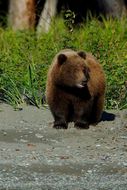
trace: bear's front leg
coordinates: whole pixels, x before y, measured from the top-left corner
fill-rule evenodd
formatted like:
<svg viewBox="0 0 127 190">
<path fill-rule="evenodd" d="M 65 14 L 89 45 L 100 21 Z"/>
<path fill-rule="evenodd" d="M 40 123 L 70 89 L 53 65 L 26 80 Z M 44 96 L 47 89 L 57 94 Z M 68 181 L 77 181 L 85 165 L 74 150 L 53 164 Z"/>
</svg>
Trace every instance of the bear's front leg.
<svg viewBox="0 0 127 190">
<path fill-rule="evenodd" d="M 91 104 L 89 103 L 81 102 L 77 102 L 75 105 L 75 113 L 74 122 L 74 126 L 77 128 L 84 129 L 88 129 L 89 127 L 89 117 L 91 108 Z"/>
<path fill-rule="evenodd" d="M 81 120 L 77 120 L 74 125 L 76 128 L 83 129 L 88 129 L 89 128 L 89 124 L 88 121 L 83 120 L 79 119 Z"/>
<path fill-rule="evenodd" d="M 60 105 L 60 103 L 54 104 L 55 105 L 50 107 L 50 108 L 53 115 L 54 121 L 53 128 L 60 129 L 66 129 L 68 128 L 67 115 L 68 111 L 67 113 L 67 106 L 66 104 L 62 105 L 62 101 Z"/>
<path fill-rule="evenodd" d="M 54 114 L 54 121 L 53 128 L 60 129 L 67 129 L 68 128 L 68 124 L 65 119 L 63 115 L 61 114 L 57 115 L 59 114 L 55 115 L 57 114 Z"/>
</svg>

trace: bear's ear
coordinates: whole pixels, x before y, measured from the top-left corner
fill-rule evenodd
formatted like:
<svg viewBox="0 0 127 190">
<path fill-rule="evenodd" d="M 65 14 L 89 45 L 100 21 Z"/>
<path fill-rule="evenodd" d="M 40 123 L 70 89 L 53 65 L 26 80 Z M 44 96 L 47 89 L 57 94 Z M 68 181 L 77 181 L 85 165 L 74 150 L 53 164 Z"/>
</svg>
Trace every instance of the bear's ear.
<svg viewBox="0 0 127 190">
<path fill-rule="evenodd" d="M 78 55 L 84 59 L 86 59 L 86 53 L 84 51 L 80 51 L 79 50 Z"/>
<path fill-rule="evenodd" d="M 67 59 L 67 56 L 64 54 L 59 54 L 58 57 L 58 62 L 61 66 Z"/>
</svg>

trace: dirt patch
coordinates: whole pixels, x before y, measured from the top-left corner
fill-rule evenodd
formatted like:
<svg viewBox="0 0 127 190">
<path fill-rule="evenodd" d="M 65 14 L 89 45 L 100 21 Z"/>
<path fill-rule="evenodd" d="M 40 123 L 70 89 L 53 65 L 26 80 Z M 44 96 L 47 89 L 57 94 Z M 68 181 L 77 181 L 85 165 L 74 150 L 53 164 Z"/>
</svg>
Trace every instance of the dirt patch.
<svg viewBox="0 0 127 190">
<path fill-rule="evenodd" d="M 122 110 L 108 111 L 103 114 L 102 121 L 96 126 L 92 126 L 87 130 L 83 130 L 75 129 L 72 122 L 67 130 L 62 129 L 58 130 L 52 128 L 51 123 L 53 120 L 50 112 L 47 108 L 39 109 L 31 106 L 25 107 L 20 111 L 14 111 L 12 107 L 4 104 L 0 104 L 0 180 L 0 189 L 19 190 L 31 190 L 54 189 L 78 190 L 82 189 L 87 190 L 127 190 L 127 110 Z"/>
</svg>

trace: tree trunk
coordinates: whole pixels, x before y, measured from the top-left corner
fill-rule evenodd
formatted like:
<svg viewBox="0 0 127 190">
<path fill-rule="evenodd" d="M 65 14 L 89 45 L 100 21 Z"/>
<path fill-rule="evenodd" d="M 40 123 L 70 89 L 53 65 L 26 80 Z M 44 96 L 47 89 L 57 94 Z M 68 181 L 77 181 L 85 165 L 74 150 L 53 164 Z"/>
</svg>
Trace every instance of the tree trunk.
<svg viewBox="0 0 127 190">
<path fill-rule="evenodd" d="M 22 30 L 27 29 L 34 28 L 35 22 L 35 0 L 10 0 L 9 8 L 8 23 L 9 26 L 13 28 L 11 29 L 18 30 Z"/>
<path fill-rule="evenodd" d="M 48 32 L 49 30 L 49 29 L 51 22 L 52 17 L 55 16 L 56 13 L 57 3 L 58 0 L 46 0 L 43 10 L 41 14 L 41 15 L 37 28 L 37 33 L 38 35 L 43 32 Z"/>
</svg>

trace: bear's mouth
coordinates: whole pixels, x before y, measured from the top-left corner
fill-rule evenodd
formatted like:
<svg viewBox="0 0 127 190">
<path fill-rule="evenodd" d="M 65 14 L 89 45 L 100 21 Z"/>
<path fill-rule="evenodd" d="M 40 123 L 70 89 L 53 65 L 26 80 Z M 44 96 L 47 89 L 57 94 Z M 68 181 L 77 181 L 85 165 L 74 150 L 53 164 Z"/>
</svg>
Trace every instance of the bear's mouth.
<svg viewBox="0 0 127 190">
<path fill-rule="evenodd" d="M 80 88 L 84 88 L 87 84 L 87 79 L 86 81 L 82 81 L 81 83 L 76 84 L 76 87 Z"/>
<path fill-rule="evenodd" d="M 81 88 L 83 88 L 85 86 L 81 84 L 77 84 L 76 87 Z"/>
</svg>

